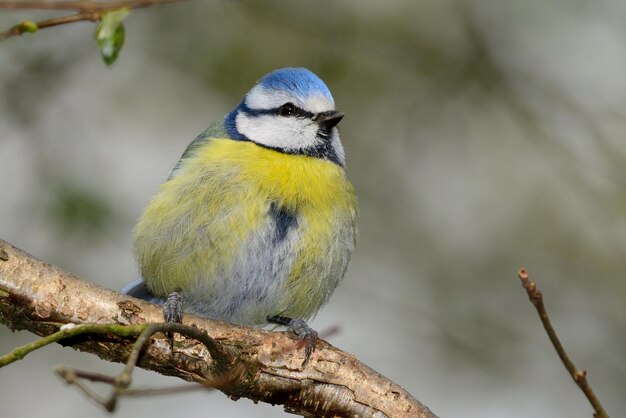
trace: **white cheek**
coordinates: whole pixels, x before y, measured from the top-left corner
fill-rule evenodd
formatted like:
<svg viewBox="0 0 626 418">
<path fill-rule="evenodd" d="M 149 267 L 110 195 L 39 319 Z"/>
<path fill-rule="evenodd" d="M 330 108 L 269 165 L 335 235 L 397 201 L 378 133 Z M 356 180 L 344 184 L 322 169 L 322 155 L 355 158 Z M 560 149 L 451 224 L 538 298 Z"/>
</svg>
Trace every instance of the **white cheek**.
<svg viewBox="0 0 626 418">
<path fill-rule="evenodd" d="M 339 137 L 338 130 L 335 128 L 333 128 L 331 136 L 331 146 L 334 150 L 342 166 L 345 166 L 345 152 Z"/>
<path fill-rule="evenodd" d="M 293 151 L 314 146 L 317 142 L 316 137 L 318 126 L 314 122 L 306 120 L 290 117 L 283 117 L 271 115 L 250 116 L 242 112 L 237 115 L 236 120 L 236 126 L 238 131 L 254 142 L 270 147 L 279 148 L 288 151 Z"/>
</svg>

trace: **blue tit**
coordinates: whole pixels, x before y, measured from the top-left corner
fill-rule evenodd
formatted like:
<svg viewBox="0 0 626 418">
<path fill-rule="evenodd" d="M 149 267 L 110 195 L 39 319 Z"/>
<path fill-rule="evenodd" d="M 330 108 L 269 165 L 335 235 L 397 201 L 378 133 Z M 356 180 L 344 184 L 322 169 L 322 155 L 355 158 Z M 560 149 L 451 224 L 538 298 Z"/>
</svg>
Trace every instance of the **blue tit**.
<svg viewBox="0 0 626 418">
<path fill-rule="evenodd" d="M 237 324 L 263 326 L 269 321 L 291 326 L 313 317 L 342 281 L 355 245 L 357 204 L 353 187 L 346 176 L 344 150 L 336 127 L 344 115 L 336 110 L 332 95 L 323 81 L 306 68 L 283 68 L 270 73 L 257 82 L 238 105 L 221 120 L 212 124 L 189 145 L 169 176 L 147 206 L 134 231 L 134 249 L 142 278 L 125 286 L 124 293 L 152 301 L 162 301 L 175 291 L 179 293 L 184 310 L 201 316 Z"/>
</svg>

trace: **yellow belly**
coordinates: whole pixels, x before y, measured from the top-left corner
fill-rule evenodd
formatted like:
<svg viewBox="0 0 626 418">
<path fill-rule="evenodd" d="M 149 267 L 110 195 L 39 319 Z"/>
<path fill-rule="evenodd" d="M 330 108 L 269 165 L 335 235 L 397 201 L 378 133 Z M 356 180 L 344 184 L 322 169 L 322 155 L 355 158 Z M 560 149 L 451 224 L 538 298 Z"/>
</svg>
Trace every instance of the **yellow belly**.
<svg viewBox="0 0 626 418">
<path fill-rule="evenodd" d="M 157 296 L 165 296 L 173 291 L 184 290 L 193 295 L 195 303 L 208 305 L 195 311 L 228 319 L 228 310 L 245 309 L 247 313 L 232 318 L 244 318 L 237 322 L 253 322 L 267 314 L 281 314 L 298 318 L 306 318 L 314 314 L 327 299 L 342 278 L 354 245 L 356 200 L 353 189 L 341 167 L 329 161 L 300 155 L 290 155 L 264 148 L 250 142 L 221 139 L 211 139 L 182 162 L 174 177 L 164 183 L 143 214 L 135 230 L 135 248 L 142 275 L 149 289 Z M 268 209 L 272 204 L 297 217 L 297 234 L 292 236 L 290 242 L 277 249 L 283 252 L 280 259 L 271 259 L 273 241 L 265 236 L 264 228 L 268 227 Z M 271 295 L 261 303 L 257 313 L 245 294 L 247 287 L 252 292 L 262 292 L 264 286 L 271 290 Z M 263 254 L 258 261 L 253 258 L 256 253 Z M 276 277 L 256 277 L 260 275 L 269 276 L 270 270 Z M 271 270 L 262 263 L 273 263 Z"/>
</svg>

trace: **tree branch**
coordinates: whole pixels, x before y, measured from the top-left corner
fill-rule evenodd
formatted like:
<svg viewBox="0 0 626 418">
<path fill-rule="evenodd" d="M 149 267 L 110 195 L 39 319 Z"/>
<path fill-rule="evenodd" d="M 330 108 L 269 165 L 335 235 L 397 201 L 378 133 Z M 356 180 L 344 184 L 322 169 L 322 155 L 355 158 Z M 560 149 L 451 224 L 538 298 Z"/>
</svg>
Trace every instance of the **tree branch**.
<svg viewBox="0 0 626 418">
<path fill-rule="evenodd" d="M 522 284 L 528 295 L 529 299 L 537 311 L 548 336 L 562 362 L 573 379 L 583 392 L 591 404 L 595 412 L 594 418 L 608 418 L 608 415 L 597 397 L 588 383 L 586 377 L 587 372 L 584 370 L 578 370 L 570 359 L 554 330 L 543 302 L 543 293 L 537 289 L 536 283 L 530 280 L 529 275 L 526 269 L 523 268 L 518 271 L 518 276 L 522 282 Z"/>
<path fill-rule="evenodd" d="M 227 348 L 245 369 L 237 381 L 220 385 L 217 389 L 234 399 L 244 397 L 273 404 L 282 404 L 287 411 L 305 416 L 372 416 L 434 418 L 434 414 L 401 387 L 385 378 L 350 355 L 320 340 L 306 366 L 302 368 L 303 350 L 298 348 L 299 339 L 289 333 L 264 331 L 186 315 L 183 322 L 206 333 Z M 141 324 L 162 322 L 161 308 L 79 279 L 54 266 L 39 260 L 0 240 L 0 320 L 12 329 L 26 329 L 43 336 L 57 332 L 59 324 Z M 188 338 L 171 353 L 168 338 L 156 334 L 145 347 L 137 363 L 139 367 L 186 380 L 208 385 L 215 382 L 214 363 L 208 350 L 203 343 Z M 82 351 L 93 353 L 108 361 L 126 362 L 135 339 L 106 333 L 81 335 L 63 339 L 62 343 Z"/>
</svg>

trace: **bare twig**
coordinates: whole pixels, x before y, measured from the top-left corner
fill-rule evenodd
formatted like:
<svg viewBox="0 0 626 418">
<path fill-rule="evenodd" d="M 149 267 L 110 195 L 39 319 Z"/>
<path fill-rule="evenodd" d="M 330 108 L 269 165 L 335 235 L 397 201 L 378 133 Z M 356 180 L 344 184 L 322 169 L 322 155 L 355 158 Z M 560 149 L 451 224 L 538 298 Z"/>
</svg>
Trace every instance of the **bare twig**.
<svg viewBox="0 0 626 418">
<path fill-rule="evenodd" d="M 23 21 L 7 30 L 0 33 L 0 41 L 10 37 L 22 35 L 22 34 L 36 31 L 42 29 L 60 25 L 82 21 L 96 21 L 100 19 L 100 14 L 97 12 L 83 12 L 72 15 L 59 17 L 37 22 Z"/>
<path fill-rule="evenodd" d="M 230 351 L 208 335 L 205 331 L 189 326 L 177 323 L 156 323 L 154 324 L 144 324 L 143 329 L 134 344 L 130 355 L 122 372 L 118 376 L 113 377 L 96 373 L 77 370 L 60 366 L 56 369 L 57 374 L 64 379 L 66 383 L 75 385 L 88 397 L 105 408 L 109 412 L 114 411 L 119 397 L 127 391 L 132 381 L 132 374 L 144 346 L 153 335 L 158 332 L 167 333 L 175 332 L 202 342 L 209 352 L 213 361 L 214 379 L 206 385 L 218 387 L 238 381 L 245 368 L 235 362 L 235 357 Z M 111 394 L 107 398 L 103 398 L 79 380 L 84 379 L 94 382 L 106 383 L 112 386 Z M 101 325 L 104 330 L 110 324 L 94 324 Z M 133 332 L 139 330 L 136 326 Z"/>
<path fill-rule="evenodd" d="M 182 386 L 176 386 L 156 388 L 129 389 L 120 395 L 120 397 L 130 398 L 131 397 L 138 397 L 159 396 L 176 394 L 183 393 L 188 393 L 193 391 L 197 391 L 201 390 L 206 391 L 214 389 L 198 384 L 189 384 Z"/>
<path fill-rule="evenodd" d="M 154 388 L 142 388 L 128 389 L 118 395 L 126 398 L 135 397 L 160 396 L 182 393 L 187 393 L 192 391 L 201 390 L 206 391 L 214 389 L 201 384 L 190 384 L 182 386 L 177 386 Z M 81 379 L 93 382 L 102 383 L 114 386 L 116 382 L 116 377 L 95 372 L 69 368 L 64 366 L 60 366 L 54 371 L 69 384 L 74 384 L 76 380 Z"/>
<path fill-rule="evenodd" d="M 106 383 L 104 384 L 115 385 L 115 377 L 95 372 L 88 371 L 84 371 L 75 369 L 73 373 L 75 377 L 93 382 Z M 70 370 L 69 368 L 65 368 L 61 366 L 56 369 L 57 374 L 61 374 L 60 369 Z"/>
<path fill-rule="evenodd" d="M 63 378 L 66 383 L 75 385 L 88 397 L 104 407 L 109 413 L 116 408 L 118 398 L 125 393 L 130 385 L 132 373 L 142 350 L 144 346 L 151 336 L 158 332 L 167 333 L 175 332 L 199 341 L 207 348 L 213 361 L 214 379 L 211 385 L 216 387 L 236 381 L 245 369 L 236 363 L 234 355 L 204 331 L 190 326 L 177 323 L 157 323 L 153 324 L 122 325 L 118 324 L 68 324 L 60 326 L 60 330 L 39 340 L 16 349 L 4 356 L 0 357 L 0 368 L 21 359 L 31 352 L 55 342 L 80 335 L 91 334 L 100 334 L 115 335 L 120 337 L 139 336 L 135 342 L 130 355 L 122 372 L 116 377 L 59 366 L 56 370 L 57 374 Z M 114 388 L 108 398 L 103 398 L 83 383 L 80 379 L 109 384 Z M 49 325 L 62 325 L 49 323 Z"/>
<path fill-rule="evenodd" d="M 530 280 L 529 275 L 526 269 L 523 268 L 518 271 L 518 276 L 522 282 L 522 284 L 528 295 L 529 299 L 536 309 L 546 332 L 560 359 L 575 382 L 583 392 L 591 404 L 595 412 L 593 417 L 600 418 L 608 418 L 608 414 L 604 409 L 599 400 L 588 383 L 586 377 L 586 370 L 578 370 L 570 359 L 560 341 L 552 325 L 543 302 L 543 293 L 537 289 L 536 283 Z"/>
<path fill-rule="evenodd" d="M 133 9 L 153 6 L 163 4 L 183 1 L 181 0 L 123 0 L 101 1 L 90 1 L 86 0 L 80 1 L 25 1 L 0 1 L 0 8 L 11 9 L 70 10 L 88 12 L 101 11 L 115 9 L 124 7 Z"/>
<path fill-rule="evenodd" d="M 85 375 L 88 373 L 75 370 L 71 368 L 67 368 L 63 366 L 58 366 L 55 371 L 67 384 L 76 386 L 85 396 L 99 404 L 104 406 L 111 413 L 115 407 L 115 400 L 112 401 L 112 397 L 104 398 L 92 390 L 79 379 L 79 375 Z M 109 377 L 114 382 L 115 378 Z"/>
<path fill-rule="evenodd" d="M 143 8 L 158 5 L 183 1 L 181 0 L 119 0 L 106 2 L 102 1 L 0 1 L 0 9 L 28 9 L 33 10 L 37 9 L 50 10 L 75 10 L 77 13 L 36 22 L 25 20 L 4 31 L 0 32 L 0 41 L 15 36 L 19 36 L 25 33 L 35 32 L 41 29 L 72 23 L 83 21 L 89 21 L 94 22 L 100 20 L 103 13 L 123 8 L 132 9 Z"/>
</svg>

